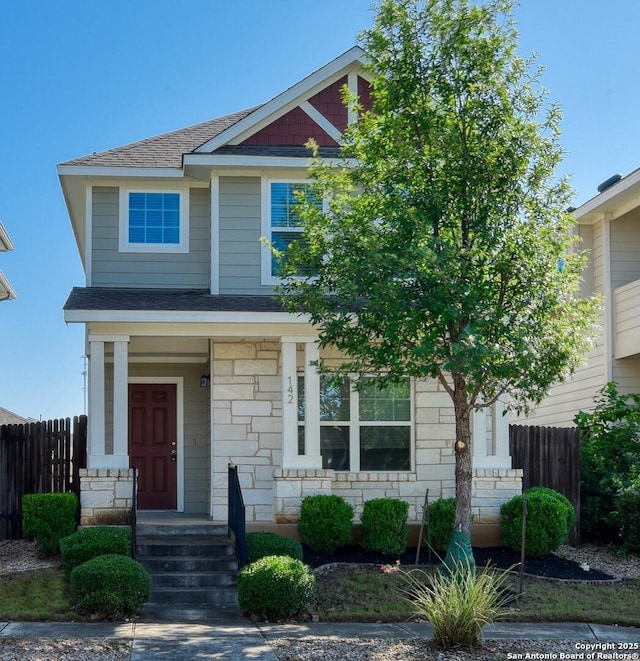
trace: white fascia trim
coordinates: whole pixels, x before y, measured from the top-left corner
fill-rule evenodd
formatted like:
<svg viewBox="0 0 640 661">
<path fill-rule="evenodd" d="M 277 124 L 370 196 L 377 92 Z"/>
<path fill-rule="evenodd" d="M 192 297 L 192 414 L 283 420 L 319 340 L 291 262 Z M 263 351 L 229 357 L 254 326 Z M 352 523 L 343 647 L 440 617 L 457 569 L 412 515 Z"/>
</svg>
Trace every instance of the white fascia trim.
<svg viewBox="0 0 640 661">
<path fill-rule="evenodd" d="M 342 134 L 323 114 L 307 101 L 304 101 L 299 104 L 300 109 L 302 110 L 332 138 L 339 143 L 342 141 Z"/>
<path fill-rule="evenodd" d="M 0 270 L 0 301 L 7 300 L 13 300 L 17 298 L 17 295 L 14 289 L 12 288 L 4 274 Z"/>
<path fill-rule="evenodd" d="M 275 97 L 255 111 L 215 137 L 197 148 L 196 152 L 203 153 L 211 152 L 223 145 L 229 143 L 245 131 L 254 129 L 263 121 L 289 104 L 295 103 L 297 99 L 305 96 L 316 86 L 328 80 L 355 62 L 366 62 L 367 58 L 363 50 L 359 46 L 354 46 L 331 62 L 316 71 Z"/>
<path fill-rule="evenodd" d="M 189 154 L 184 157 L 185 166 L 228 167 L 252 167 L 261 169 L 266 168 L 305 168 L 309 167 L 310 162 L 314 160 L 310 153 L 306 163 L 301 163 L 302 159 L 298 157 L 284 157 L 237 155 L 203 154 Z M 350 168 L 357 166 L 357 159 L 332 159 L 322 158 L 322 162 L 331 167 L 343 165 Z"/>
<path fill-rule="evenodd" d="M 0 221 L 0 251 L 11 251 L 15 248 L 6 230 Z"/>
<path fill-rule="evenodd" d="M 601 193 L 586 202 L 573 212 L 574 217 L 578 222 L 584 217 L 591 214 L 604 213 L 612 213 L 617 208 L 614 199 L 640 183 L 640 167 L 615 184 Z M 597 219 L 593 218 L 592 223 Z"/>
<path fill-rule="evenodd" d="M 112 178 L 147 177 L 174 178 L 180 178 L 184 177 L 184 170 L 181 168 L 149 168 L 141 167 L 137 168 L 125 167 L 91 166 L 87 165 L 73 166 L 75 165 L 59 165 L 57 168 L 59 176 L 67 175 Z"/>
<path fill-rule="evenodd" d="M 69 323 L 114 322 L 131 323 L 179 323 L 183 324 L 196 323 L 209 323 L 213 324 L 222 323 L 254 323 L 269 326 L 277 324 L 294 324 L 307 325 L 311 323 L 309 315 L 296 315 L 284 312 L 209 312 L 151 311 L 116 311 L 94 310 L 66 310 L 64 314 L 64 322 Z"/>
<path fill-rule="evenodd" d="M 220 255 L 219 241 L 220 235 L 220 184 L 218 175 L 212 175 L 210 181 L 210 215 L 211 219 L 210 242 L 210 271 L 211 275 L 210 288 L 210 292 L 213 296 L 219 294 L 220 269 L 219 271 Z"/>
<path fill-rule="evenodd" d="M 86 286 L 92 286 L 92 239 L 93 217 L 93 186 L 87 182 L 85 192 L 85 253 L 86 257 L 85 274 L 85 280 Z"/>
</svg>

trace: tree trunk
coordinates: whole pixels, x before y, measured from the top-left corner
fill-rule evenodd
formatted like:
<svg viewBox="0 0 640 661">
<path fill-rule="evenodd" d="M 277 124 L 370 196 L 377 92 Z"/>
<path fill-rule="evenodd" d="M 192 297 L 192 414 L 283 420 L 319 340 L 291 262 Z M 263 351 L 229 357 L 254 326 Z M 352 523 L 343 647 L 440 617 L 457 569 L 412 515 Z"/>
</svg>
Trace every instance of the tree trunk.
<svg viewBox="0 0 640 661">
<path fill-rule="evenodd" d="M 455 482 L 456 494 L 455 529 L 470 533 L 471 527 L 472 461 L 470 420 L 471 414 L 464 387 L 464 383 L 460 384 L 456 383 L 454 402 L 456 437 L 454 448 L 455 462 Z"/>
</svg>

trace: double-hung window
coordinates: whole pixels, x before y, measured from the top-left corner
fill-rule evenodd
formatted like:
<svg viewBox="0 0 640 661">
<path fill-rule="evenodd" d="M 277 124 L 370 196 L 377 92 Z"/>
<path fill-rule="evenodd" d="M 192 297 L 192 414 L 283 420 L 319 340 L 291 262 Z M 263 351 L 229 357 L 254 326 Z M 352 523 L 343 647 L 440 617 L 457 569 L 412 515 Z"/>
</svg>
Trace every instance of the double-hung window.
<svg viewBox="0 0 640 661">
<path fill-rule="evenodd" d="M 303 221 L 300 214 L 301 207 L 308 201 L 322 209 L 322 200 L 316 197 L 314 189 L 310 183 L 303 181 L 265 181 L 267 187 L 263 187 L 264 202 L 263 211 L 263 234 L 267 240 L 267 245 L 263 250 L 263 264 L 262 268 L 263 284 L 272 284 L 278 282 L 278 273 L 280 264 L 278 255 L 273 252 L 272 248 L 281 255 L 285 253 L 287 248 L 292 242 L 300 240 L 303 229 Z"/>
<path fill-rule="evenodd" d="M 330 376 L 322 375 L 320 379 L 320 450 L 323 468 L 332 468 L 339 471 L 407 471 L 411 469 L 412 427 L 411 385 L 409 378 L 383 388 L 377 385 L 369 377 L 363 379 L 358 390 L 354 389 L 348 379 L 336 384 Z M 298 380 L 299 414 L 298 431 L 298 454 L 304 454 L 304 380 L 301 375 Z"/>
<path fill-rule="evenodd" d="M 188 219 L 185 210 L 186 205 L 185 201 L 186 193 L 182 190 L 135 190 L 122 188 L 120 195 L 120 250 L 124 252 L 188 252 Z"/>
</svg>

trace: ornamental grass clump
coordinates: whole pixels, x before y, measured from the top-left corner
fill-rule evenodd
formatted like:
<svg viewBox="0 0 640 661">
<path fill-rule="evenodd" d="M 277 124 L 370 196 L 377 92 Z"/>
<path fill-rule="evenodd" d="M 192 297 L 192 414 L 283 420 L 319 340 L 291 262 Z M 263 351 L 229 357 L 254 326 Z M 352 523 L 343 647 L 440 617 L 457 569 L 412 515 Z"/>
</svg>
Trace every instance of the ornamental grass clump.
<svg viewBox="0 0 640 661">
<path fill-rule="evenodd" d="M 478 644 L 481 632 L 484 626 L 504 617 L 507 613 L 506 604 L 508 596 L 504 585 L 509 572 L 497 573 L 487 566 L 481 571 L 472 570 L 465 562 L 458 562 L 453 573 L 445 572 L 428 573 L 418 568 L 404 573 L 405 585 L 401 590 L 413 606 L 416 614 L 424 618 L 434 626 L 434 642 L 444 648 L 463 647 L 472 647 Z"/>
</svg>

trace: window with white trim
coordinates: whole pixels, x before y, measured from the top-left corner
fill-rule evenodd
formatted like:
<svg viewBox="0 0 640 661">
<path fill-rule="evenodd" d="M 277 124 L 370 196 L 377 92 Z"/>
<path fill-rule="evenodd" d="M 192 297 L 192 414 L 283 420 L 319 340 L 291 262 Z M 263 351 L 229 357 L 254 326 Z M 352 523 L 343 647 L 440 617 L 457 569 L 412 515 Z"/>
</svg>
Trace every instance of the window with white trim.
<svg viewBox="0 0 640 661">
<path fill-rule="evenodd" d="M 263 252 L 263 283 L 268 284 L 278 282 L 279 259 L 277 255 L 272 252 L 271 247 L 282 254 L 292 242 L 300 240 L 303 229 L 303 221 L 300 215 L 300 208 L 309 200 L 321 210 L 323 206 L 322 200 L 316 197 L 312 184 L 305 181 L 277 181 L 271 180 L 267 182 L 266 192 L 267 198 L 263 214 L 263 232 L 268 244 L 267 248 Z"/>
<path fill-rule="evenodd" d="M 409 378 L 383 388 L 375 384 L 371 378 L 364 377 L 359 390 L 354 389 L 348 378 L 337 384 L 330 375 L 320 375 L 320 446 L 323 468 L 330 468 L 340 471 L 407 471 L 411 470 L 412 428 L 411 385 Z M 305 454 L 304 439 L 304 376 L 298 376 L 298 454 Z"/>
<path fill-rule="evenodd" d="M 120 198 L 120 250 L 131 252 L 188 252 L 188 220 L 185 211 L 185 201 L 186 193 L 182 190 L 145 190 L 121 189 Z"/>
</svg>

